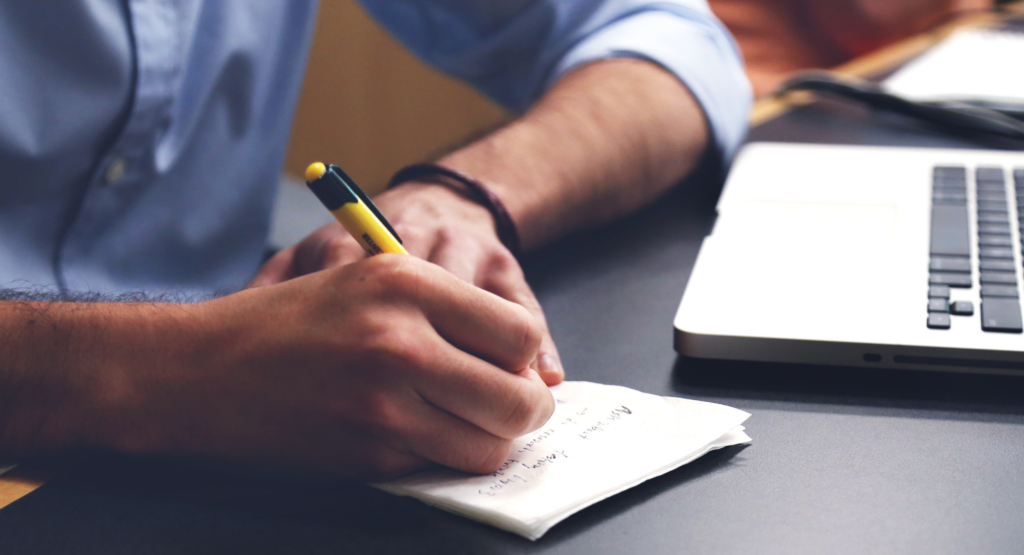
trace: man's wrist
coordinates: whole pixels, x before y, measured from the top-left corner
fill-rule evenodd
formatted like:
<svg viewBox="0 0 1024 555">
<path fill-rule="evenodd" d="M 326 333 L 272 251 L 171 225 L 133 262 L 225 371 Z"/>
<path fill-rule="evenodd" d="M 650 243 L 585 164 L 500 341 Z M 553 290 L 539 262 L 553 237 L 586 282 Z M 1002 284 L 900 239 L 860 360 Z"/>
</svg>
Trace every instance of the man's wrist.
<svg viewBox="0 0 1024 555">
<path fill-rule="evenodd" d="M 179 326 L 185 305 L 162 305 L 152 304 L 3 302 L 5 347 L 3 375 L 5 391 L 0 401 L 3 414 L 0 424 L 0 450 L 6 456 L 22 457 L 75 450 L 116 448 L 123 441 L 128 429 L 141 423 L 144 412 L 143 389 L 147 381 L 176 359 L 174 326 Z"/>
<path fill-rule="evenodd" d="M 441 224 L 458 224 L 471 227 L 474 231 L 498 240 L 495 219 L 489 210 L 471 198 L 465 191 L 440 183 L 417 181 L 411 181 L 382 193 L 376 200 L 389 220 L 401 229 L 404 221 L 424 218 L 437 218 Z"/>
<path fill-rule="evenodd" d="M 391 178 L 388 188 L 394 188 L 410 181 L 421 181 L 437 183 L 451 187 L 461 192 L 467 198 L 487 209 L 492 217 L 497 237 L 513 256 L 518 257 L 521 252 L 520 240 L 517 226 L 500 196 L 494 193 L 492 187 L 472 176 L 442 164 L 432 163 L 419 163 L 404 167 Z"/>
</svg>

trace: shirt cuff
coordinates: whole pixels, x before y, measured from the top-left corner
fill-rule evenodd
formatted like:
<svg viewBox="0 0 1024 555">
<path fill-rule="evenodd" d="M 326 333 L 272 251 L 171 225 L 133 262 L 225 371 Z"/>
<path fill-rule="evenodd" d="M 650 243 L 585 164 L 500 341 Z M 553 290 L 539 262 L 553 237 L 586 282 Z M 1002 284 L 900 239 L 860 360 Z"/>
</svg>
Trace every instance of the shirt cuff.
<svg viewBox="0 0 1024 555">
<path fill-rule="evenodd" d="M 691 15 L 676 12 L 648 11 L 627 17 L 602 29 L 579 42 L 562 57 L 547 81 L 547 87 L 551 86 L 564 74 L 579 66 L 596 60 L 626 57 L 645 59 L 658 64 L 677 76 L 691 92 L 705 113 L 714 144 L 726 168 L 746 135 L 752 98 L 751 86 L 745 74 L 741 54 L 725 28 L 711 16 L 695 12 Z"/>
</svg>

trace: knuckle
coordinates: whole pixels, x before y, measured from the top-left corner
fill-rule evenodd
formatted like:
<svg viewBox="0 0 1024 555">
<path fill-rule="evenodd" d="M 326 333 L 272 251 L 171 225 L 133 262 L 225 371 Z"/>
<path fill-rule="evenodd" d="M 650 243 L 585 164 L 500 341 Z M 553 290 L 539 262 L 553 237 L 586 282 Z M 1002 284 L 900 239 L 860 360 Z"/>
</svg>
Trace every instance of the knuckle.
<svg viewBox="0 0 1024 555">
<path fill-rule="evenodd" d="M 533 431 L 542 424 L 550 414 L 546 403 L 538 403 L 530 393 L 529 389 L 532 384 L 524 380 L 517 384 L 517 390 L 510 396 L 502 422 L 501 436 L 507 439 L 513 439 Z"/>
<path fill-rule="evenodd" d="M 346 236 L 338 235 L 329 235 L 321 244 L 321 250 L 324 252 L 338 252 L 348 250 L 352 245 L 352 239 Z"/>
<path fill-rule="evenodd" d="M 539 321 L 533 317 L 527 309 L 516 304 L 514 308 L 518 313 L 518 328 L 517 332 L 520 338 L 519 345 L 519 354 L 526 359 L 526 363 L 532 361 L 539 349 L 544 335 L 544 330 Z"/>
<path fill-rule="evenodd" d="M 355 314 L 348 316 L 352 324 L 346 327 L 351 330 L 349 335 L 350 343 L 356 346 L 357 352 L 360 348 L 370 355 L 379 354 L 386 351 L 394 335 L 395 322 L 394 311 L 388 307 L 378 307 L 377 310 L 362 310 Z"/>
<path fill-rule="evenodd" d="M 518 262 L 508 249 L 501 245 L 493 251 L 489 261 L 490 270 L 494 272 L 505 274 L 512 274 L 516 276 L 522 276 L 522 270 Z"/>
<path fill-rule="evenodd" d="M 450 244 L 458 241 L 464 237 L 464 233 L 461 230 L 449 225 L 442 225 L 436 229 L 435 233 L 436 239 L 439 243 L 446 244 Z"/>
<path fill-rule="evenodd" d="M 353 252 L 353 246 L 358 247 L 350 237 L 338 235 L 331 235 L 324 238 L 318 245 L 315 252 L 315 264 L 320 268 L 326 268 L 336 266 L 345 260 L 346 254 Z"/>
<path fill-rule="evenodd" d="M 497 471 L 507 459 L 511 451 L 513 442 L 509 439 L 496 439 L 490 448 L 478 450 L 479 455 L 476 459 L 469 462 L 467 470 L 481 474 L 485 474 Z"/>
<path fill-rule="evenodd" d="M 414 244 L 423 242 L 426 238 L 425 230 L 421 226 L 406 224 L 408 223 L 399 223 L 394 225 L 395 231 L 403 240 Z"/>
<path fill-rule="evenodd" d="M 384 367 L 392 369 L 405 370 L 423 368 L 429 361 L 429 349 L 414 337 L 413 333 L 403 331 L 392 323 L 388 323 L 385 318 L 380 318 L 376 324 L 377 328 L 373 334 L 365 338 L 362 342 L 367 353 L 375 365 L 382 371 Z"/>
<path fill-rule="evenodd" d="M 365 263 L 364 270 L 371 279 L 387 294 L 392 294 L 396 292 L 406 292 L 418 289 L 425 279 L 425 273 L 423 268 L 413 257 L 398 255 L 379 255 L 368 258 Z"/>
<path fill-rule="evenodd" d="M 364 426 L 368 428 L 370 432 L 379 437 L 392 437 L 401 429 L 403 420 L 401 407 L 385 393 L 371 393 L 366 396 L 359 411 L 361 420 Z"/>
</svg>

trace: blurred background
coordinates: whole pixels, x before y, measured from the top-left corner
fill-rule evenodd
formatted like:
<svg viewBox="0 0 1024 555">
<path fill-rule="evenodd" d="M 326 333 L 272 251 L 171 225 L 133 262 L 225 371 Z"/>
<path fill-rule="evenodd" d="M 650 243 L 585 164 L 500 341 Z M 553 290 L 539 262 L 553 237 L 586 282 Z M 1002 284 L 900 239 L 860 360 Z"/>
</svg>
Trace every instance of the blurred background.
<svg viewBox="0 0 1024 555">
<path fill-rule="evenodd" d="M 285 172 L 300 177 L 308 164 L 316 159 L 340 164 L 366 191 L 378 192 L 397 169 L 459 142 L 478 130 L 492 127 L 508 117 L 503 110 L 467 86 L 423 65 L 369 18 L 355 0 L 325 0 L 320 3 L 313 48 L 310 54 L 303 90 L 293 127 Z"/>
<path fill-rule="evenodd" d="M 294 124 L 270 243 L 278 248 L 292 244 L 310 231 L 333 220 L 306 190 L 300 178 L 309 162 L 321 160 L 340 164 L 370 195 L 379 192 L 393 172 L 405 165 L 440 154 L 469 137 L 507 121 L 511 115 L 465 85 L 424 66 L 370 19 L 355 0 L 323 0 L 320 5 L 315 36 Z M 991 9 L 995 0 L 709 0 L 712 9 L 735 36 L 746 60 L 748 74 L 757 95 L 766 95 L 791 73 L 808 68 L 831 68 L 964 16 Z"/>
</svg>

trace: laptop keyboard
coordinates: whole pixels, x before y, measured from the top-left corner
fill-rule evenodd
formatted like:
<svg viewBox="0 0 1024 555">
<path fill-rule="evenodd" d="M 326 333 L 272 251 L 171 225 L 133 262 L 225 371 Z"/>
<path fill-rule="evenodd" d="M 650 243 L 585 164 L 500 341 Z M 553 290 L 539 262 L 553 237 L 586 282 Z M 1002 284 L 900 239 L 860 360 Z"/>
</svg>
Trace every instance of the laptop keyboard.
<svg viewBox="0 0 1024 555">
<path fill-rule="evenodd" d="M 1007 173 L 1004 167 L 977 167 L 974 171 L 976 220 L 977 230 L 978 279 L 981 301 L 981 329 L 986 332 L 1019 333 L 1023 330 L 1012 223 L 1018 221 L 1021 252 L 1024 256 L 1024 218 L 1017 220 L 1021 212 L 1010 208 L 1024 205 L 1024 168 L 1016 168 L 1011 175 L 1014 195 L 1007 195 Z M 968 196 L 969 181 L 967 168 L 962 166 L 940 166 L 934 168 L 933 174 L 927 327 L 934 329 L 950 329 L 956 316 L 973 316 L 973 303 L 965 300 L 951 301 L 952 290 L 974 288 L 975 274 L 973 269 Z"/>
</svg>

